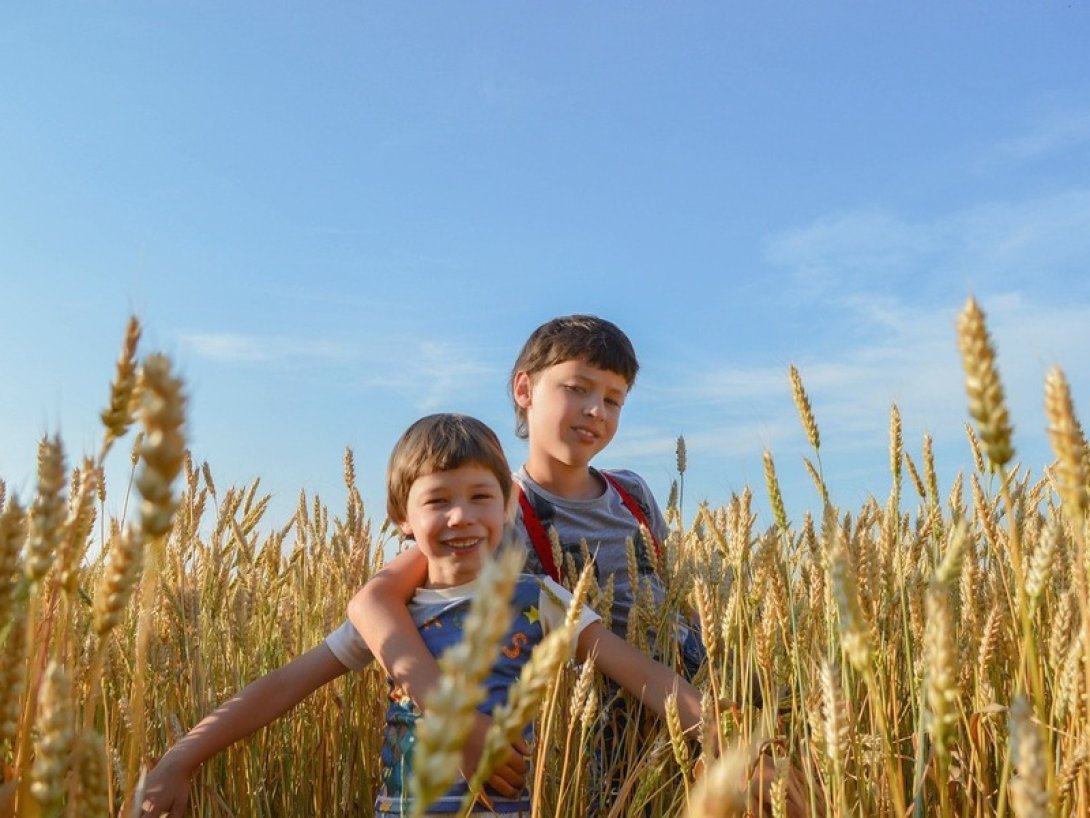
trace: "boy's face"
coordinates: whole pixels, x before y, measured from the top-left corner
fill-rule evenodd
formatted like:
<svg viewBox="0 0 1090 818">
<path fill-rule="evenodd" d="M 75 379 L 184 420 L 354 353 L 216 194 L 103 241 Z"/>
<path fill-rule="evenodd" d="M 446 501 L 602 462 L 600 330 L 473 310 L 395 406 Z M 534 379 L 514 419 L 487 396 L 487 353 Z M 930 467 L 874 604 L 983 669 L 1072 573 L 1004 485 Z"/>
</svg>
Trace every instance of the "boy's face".
<svg viewBox="0 0 1090 818">
<path fill-rule="evenodd" d="M 476 578 L 482 566 L 482 560 L 499 545 L 505 520 L 505 504 L 499 481 L 490 470 L 478 464 L 469 463 L 451 470 L 434 472 L 417 478 L 410 487 L 406 505 L 406 520 L 399 523 L 401 531 L 415 539 L 417 545 L 428 560 L 428 587 L 440 588 L 463 584 Z"/>
<path fill-rule="evenodd" d="M 549 367 L 532 376 L 524 372 L 517 373 L 514 382 L 514 398 L 526 413 L 530 448 L 566 465 L 583 467 L 610 442 L 616 433 L 622 408 L 628 392 L 628 384 L 620 374 L 593 366 L 583 360 L 570 360 Z"/>
</svg>

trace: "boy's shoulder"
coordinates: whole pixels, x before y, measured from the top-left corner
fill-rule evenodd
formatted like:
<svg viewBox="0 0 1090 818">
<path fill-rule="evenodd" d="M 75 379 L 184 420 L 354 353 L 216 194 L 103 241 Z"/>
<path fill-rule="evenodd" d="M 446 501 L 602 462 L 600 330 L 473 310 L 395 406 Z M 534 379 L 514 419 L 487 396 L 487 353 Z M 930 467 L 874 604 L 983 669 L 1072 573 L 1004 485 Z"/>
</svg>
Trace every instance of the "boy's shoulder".
<svg viewBox="0 0 1090 818">
<path fill-rule="evenodd" d="M 653 494 L 646 480 L 638 473 L 629 469 L 604 469 L 600 472 L 608 478 L 612 478 L 622 489 L 632 496 L 641 506 L 646 506 L 645 512 L 649 512 L 650 508 L 658 508 Z"/>
<path fill-rule="evenodd" d="M 603 475 L 607 475 L 615 479 L 627 490 L 631 490 L 642 494 L 651 495 L 651 491 L 647 482 L 641 475 L 631 469 L 617 468 L 599 470 Z"/>
</svg>

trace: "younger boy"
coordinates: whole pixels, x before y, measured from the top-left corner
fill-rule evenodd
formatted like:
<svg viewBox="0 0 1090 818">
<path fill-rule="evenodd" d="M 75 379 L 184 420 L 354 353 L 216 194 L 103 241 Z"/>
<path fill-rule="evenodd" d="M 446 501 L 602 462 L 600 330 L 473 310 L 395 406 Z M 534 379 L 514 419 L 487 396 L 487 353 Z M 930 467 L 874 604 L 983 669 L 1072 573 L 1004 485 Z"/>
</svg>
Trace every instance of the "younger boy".
<svg viewBox="0 0 1090 818">
<path fill-rule="evenodd" d="M 388 470 L 388 515 L 411 538 L 426 561 L 426 578 L 408 606 L 416 630 L 432 656 L 461 640 L 461 627 L 482 563 L 500 543 L 513 482 L 498 439 L 483 423 L 467 416 L 445 414 L 426 417 L 413 424 L 394 447 Z M 577 627 L 576 656 L 581 662 L 593 654 L 597 669 L 662 716 L 667 696 L 675 692 L 684 729 L 693 729 L 700 723 L 700 694 L 690 685 L 604 627 L 596 614 L 584 608 Z M 504 700 L 532 651 L 550 629 L 562 625 L 571 595 L 552 579 L 523 575 L 517 582 L 513 600 L 515 619 L 501 643 L 493 668 L 485 682 L 487 696 L 480 709 L 488 713 Z M 406 786 L 410 775 L 418 707 L 393 684 L 383 751 L 384 784 L 376 805 L 376 818 L 390 818 L 410 813 L 413 803 Z M 474 816 L 530 814 L 530 793 L 525 787 L 511 798 L 490 791 L 487 806 L 476 805 Z M 447 815 L 458 810 L 466 785 L 462 780 L 430 807 L 429 815 Z"/>
</svg>

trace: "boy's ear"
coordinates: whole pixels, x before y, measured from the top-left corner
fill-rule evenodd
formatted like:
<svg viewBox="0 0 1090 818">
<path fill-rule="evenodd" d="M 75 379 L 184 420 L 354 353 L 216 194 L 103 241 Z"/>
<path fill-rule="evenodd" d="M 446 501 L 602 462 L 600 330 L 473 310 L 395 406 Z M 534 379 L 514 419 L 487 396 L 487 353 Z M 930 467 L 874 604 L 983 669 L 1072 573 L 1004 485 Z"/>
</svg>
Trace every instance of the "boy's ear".
<svg viewBox="0 0 1090 818">
<path fill-rule="evenodd" d="M 397 523 L 398 527 L 401 531 L 406 537 L 412 538 L 413 536 L 411 528 L 408 523 L 404 521 Z"/>
<path fill-rule="evenodd" d="M 519 407 L 525 409 L 530 406 L 532 389 L 533 384 L 531 376 L 528 372 L 520 371 L 515 374 L 513 382 L 513 396 L 515 401 Z"/>
</svg>

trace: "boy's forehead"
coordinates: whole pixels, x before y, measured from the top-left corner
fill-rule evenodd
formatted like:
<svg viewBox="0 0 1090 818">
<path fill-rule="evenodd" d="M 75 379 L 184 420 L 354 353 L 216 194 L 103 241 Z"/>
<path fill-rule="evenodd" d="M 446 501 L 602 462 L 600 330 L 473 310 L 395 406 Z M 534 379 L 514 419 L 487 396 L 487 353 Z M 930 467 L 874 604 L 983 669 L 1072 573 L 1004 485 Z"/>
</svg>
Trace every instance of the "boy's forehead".
<svg viewBox="0 0 1090 818">
<path fill-rule="evenodd" d="M 490 483 L 499 483 L 496 476 L 488 466 L 474 461 L 467 461 L 453 467 L 445 469 L 435 468 L 418 474 L 413 481 L 413 485 L 434 486 L 458 482 L 473 484 Z"/>
<path fill-rule="evenodd" d="M 573 358 L 555 363 L 541 371 L 543 372 L 552 371 L 557 373 L 594 380 L 604 381 L 607 385 L 628 392 L 629 384 L 623 375 L 613 370 L 600 367 L 583 358 Z"/>
</svg>

